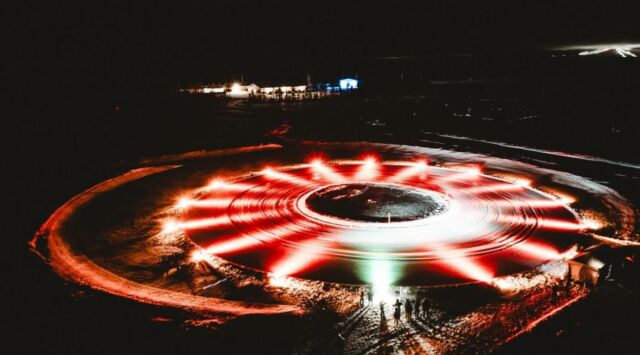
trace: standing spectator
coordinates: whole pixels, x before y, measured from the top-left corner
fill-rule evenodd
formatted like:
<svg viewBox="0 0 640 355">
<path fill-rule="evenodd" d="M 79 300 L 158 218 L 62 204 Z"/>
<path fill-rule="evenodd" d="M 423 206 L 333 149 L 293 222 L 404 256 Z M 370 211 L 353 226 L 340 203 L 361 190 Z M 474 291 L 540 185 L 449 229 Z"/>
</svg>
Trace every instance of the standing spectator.
<svg viewBox="0 0 640 355">
<path fill-rule="evenodd" d="M 400 317 L 401 319 L 401 311 L 400 304 L 401 304 L 399 300 L 397 300 L 395 304 L 393 318 L 394 316 L 394 327 L 397 328 L 398 328 L 401 322 Z"/>
<path fill-rule="evenodd" d="M 410 321 L 412 320 L 412 316 L 413 308 L 411 300 L 407 299 L 405 302 L 405 311 L 407 320 Z"/>
<path fill-rule="evenodd" d="M 380 329 L 380 335 L 382 336 L 387 333 L 386 332 L 388 328 L 385 313 L 385 305 L 383 300 L 381 300 L 379 304 L 380 310 L 380 326 L 379 331 Z"/>
<path fill-rule="evenodd" d="M 568 268 L 568 269 L 565 280 L 565 291 L 568 293 L 571 289 L 571 277 L 572 279 L 571 270 L 571 266 L 569 263 Z"/>
<path fill-rule="evenodd" d="M 394 319 L 394 323 L 396 327 L 400 325 L 401 321 L 401 310 L 402 302 L 398 299 L 397 298 L 394 304 L 394 315 L 393 313 Z"/>
<path fill-rule="evenodd" d="M 397 298 L 394 304 L 394 307 L 398 307 L 399 308 L 402 304 L 402 302 L 398 299 Z"/>
<path fill-rule="evenodd" d="M 428 307 L 427 298 L 424 298 L 422 302 L 422 307 L 423 317 L 426 321 L 428 318 Z"/>
</svg>

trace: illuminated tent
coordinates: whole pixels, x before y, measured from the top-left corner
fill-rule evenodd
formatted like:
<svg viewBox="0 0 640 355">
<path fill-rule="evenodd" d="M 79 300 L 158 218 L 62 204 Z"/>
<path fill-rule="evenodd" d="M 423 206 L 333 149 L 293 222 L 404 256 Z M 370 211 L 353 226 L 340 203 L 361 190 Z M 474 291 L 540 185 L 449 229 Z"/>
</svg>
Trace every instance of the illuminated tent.
<svg viewBox="0 0 640 355">
<path fill-rule="evenodd" d="M 629 265 L 633 264 L 635 259 L 635 254 L 638 254 L 638 247 L 613 247 L 606 244 L 601 244 L 589 247 L 573 259 L 568 261 L 572 279 L 586 284 L 595 285 L 603 281 L 613 281 L 621 276 L 625 268 L 629 269 Z"/>
</svg>

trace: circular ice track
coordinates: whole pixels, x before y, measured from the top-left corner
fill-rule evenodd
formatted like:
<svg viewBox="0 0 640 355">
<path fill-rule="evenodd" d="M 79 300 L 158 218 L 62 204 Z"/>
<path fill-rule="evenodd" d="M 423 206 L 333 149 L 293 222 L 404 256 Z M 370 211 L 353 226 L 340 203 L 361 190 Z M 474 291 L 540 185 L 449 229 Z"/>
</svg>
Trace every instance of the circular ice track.
<svg viewBox="0 0 640 355">
<path fill-rule="evenodd" d="M 239 265 L 266 272 L 274 278 L 289 276 L 337 283 L 415 285 L 445 285 L 470 282 L 488 282 L 495 277 L 529 269 L 553 259 L 562 259 L 574 244 L 576 233 L 583 229 L 574 212 L 557 199 L 527 186 L 526 182 L 508 181 L 484 175 L 472 168 L 454 169 L 430 166 L 425 161 L 378 161 L 371 158 L 359 161 L 314 161 L 308 164 L 273 166 L 198 188 L 179 201 L 175 218 L 165 224 L 166 232 L 182 231 L 201 249 L 197 251 L 202 257 L 214 255 Z"/>
<path fill-rule="evenodd" d="M 391 285 L 436 286 L 481 283 L 504 290 L 523 283 L 515 279 L 540 280 L 535 276 L 548 274 L 548 261 L 571 258 L 576 253 L 574 247 L 588 246 L 599 240 L 636 239 L 633 206 L 613 189 L 571 173 L 507 159 L 443 149 L 367 143 L 322 143 L 306 142 L 285 147 L 273 144 L 166 156 L 133 164 L 130 170 L 98 184 L 72 198 L 53 213 L 29 244 L 61 276 L 92 288 L 147 303 L 180 308 L 191 311 L 229 315 L 289 313 L 303 311 L 321 294 L 331 305 L 353 296 L 352 288 L 340 284 L 369 284 L 384 298 Z"/>
</svg>

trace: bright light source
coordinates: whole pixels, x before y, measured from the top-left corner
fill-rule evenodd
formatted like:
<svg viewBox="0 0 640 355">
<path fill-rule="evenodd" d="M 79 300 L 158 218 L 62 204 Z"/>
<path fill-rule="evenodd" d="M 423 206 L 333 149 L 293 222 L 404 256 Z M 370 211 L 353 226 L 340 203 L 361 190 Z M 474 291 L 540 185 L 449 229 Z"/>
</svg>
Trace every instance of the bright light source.
<svg viewBox="0 0 640 355">
<path fill-rule="evenodd" d="M 207 187 L 207 188 L 212 190 L 220 188 L 226 184 L 221 180 L 219 179 L 215 179 L 209 183 Z"/>
<path fill-rule="evenodd" d="M 188 198 L 184 197 L 179 199 L 175 207 L 179 210 L 183 210 L 187 208 L 191 205 L 191 200 Z"/>
<path fill-rule="evenodd" d="M 552 195 L 558 199 L 558 201 L 562 203 L 562 204 L 569 205 L 575 202 L 576 200 L 574 197 L 564 193 L 554 191 L 553 193 L 552 191 Z"/>
<path fill-rule="evenodd" d="M 640 48 L 640 45 L 635 44 L 633 45 L 610 45 L 600 46 L 594 49 L 582 51 L 577 54 L 580 56 L 584 56 L 595 55 L 604 53 L 609 52 L 614 52 L 620 56 L 624 58 L 629 57 L 638 57 L 633 51 Z"/>
<path fill-rule="evenodd" d="M 180 228 L 178 222 L 177 222 L 173 220 L 169 220 L 164 223 L 163 230 L 164 233 L 173 233 L 179 230 Z"/>
<path fill-rule="evenodd" d="M 241 85 L 238 83 L 233 83 L 231 87 L 231 93 L 232 93 L 236 94 L 241 93 Z"/>
<path fill-rule="evenodd" d="M 371 180 L 375 178 L 379 175 L 378 167 L 378 163 L 376 158 L 372 156 L 367 156 L 362 162 L 362 166 L 358 170 L 354 178 L 356 180 Z"/>
<path fill-rule="evenodd" d="M 377 162 L 375 158 L 373 157 L 368 157 L 364 160 L 364 164 L 370 167 L 371 167 L 375 166 Z"/>
<path fill-rule="evenodd" d="M 191 259 L 190 257 L 191 262 L 195 263 L 208 260 L 209 259 L 209 255 L 205 252 L 201 250 L 195 250 L 191 255 Z"/>
<path fill-rule="evenodd" d="M 532 181 L 530 179 L 522 178 L 514 178 L 512 179 L 514 183 L 515 184 L 524 187 L 528 187 L 532 185 Z"/>
<path fill-rule="evenodd" d="M 383 302 L 391 304 L 395 297 L 392 291 L 391 286 L 393 281 L 392 272 L 392 266 L 390 261 L 386 260 L 373 260 L 371 263 L 371 280 L 374 304 L 376 303 Z"/>
<path fill-rule="evenodd" d="M 588 229 L 595 230 L 601 229 L 602 228 L 602 224 L 596 220 L 592 219 L 582 219 L 581 222 L 582 226 L 583 226 Z"/>
<path fill-rule="evenodd" d="M 285 288 L 289 286 L 290 283 L 287 277 L 283 276 L 279 276 L 271 274 L 269 276 L 269 284 L 272 286 L 281 287 Z"/>
<path fill-rule="evenodd" d="M 321 159 L 317 158 L 317 159 L 312 160 L 311 165 L 315 168 L 321 168 L 323 165 L 323 163 Z"/>
<path fill-rule="evenodd" d="M 289 290 L 305 289 L 304 284 L 297 280 L 296 279 L 284 276 L 279 276 L 271 274 L 268 274 L 268 281 L 270 286 L 291 289 Z"/>
<path fill-rule="evenodd" d="M 373 302 L 376 303 L 383 302 L 388 304 L 392 304 L 396 297 L 393 291 L 392 287 L 400 272 L 398 263 L 380 256 L 378 256 L 371 259 L 366 259 L 362 261 L 362 267 L 359 272 L 362 280 L 371 285 L 373 296 Z"/>
<path fill-rule="evenodd" d="M 606 264 L 600 260 L 593 257 L 591 257 L 588 261 L 587 263 L 589 267 L 598 270 L 600 269 Z"/>
<path fill-rule="evenodd" d="M 223 93 L 224 91 L 224 87 L 204 87 L 202 90 L 202 92 L 206 94 L 215 93 Z"/>
</svg>

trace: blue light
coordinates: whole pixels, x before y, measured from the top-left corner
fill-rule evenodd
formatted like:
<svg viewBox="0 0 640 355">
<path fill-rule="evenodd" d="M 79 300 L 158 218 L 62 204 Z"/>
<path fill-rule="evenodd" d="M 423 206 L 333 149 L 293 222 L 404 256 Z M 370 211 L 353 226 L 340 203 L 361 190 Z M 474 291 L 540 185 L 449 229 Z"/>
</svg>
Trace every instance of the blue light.
<svg viewBox="0 0 640 355">
<path fill-rule="evenodd" d="M 358 80 L 349 78 L 344 78 L 346 79 L 340 79 L 339 82 L 339 86 L 341 90 L 346 90 L 357 89 L 358 87 Z"/>
</svg>

